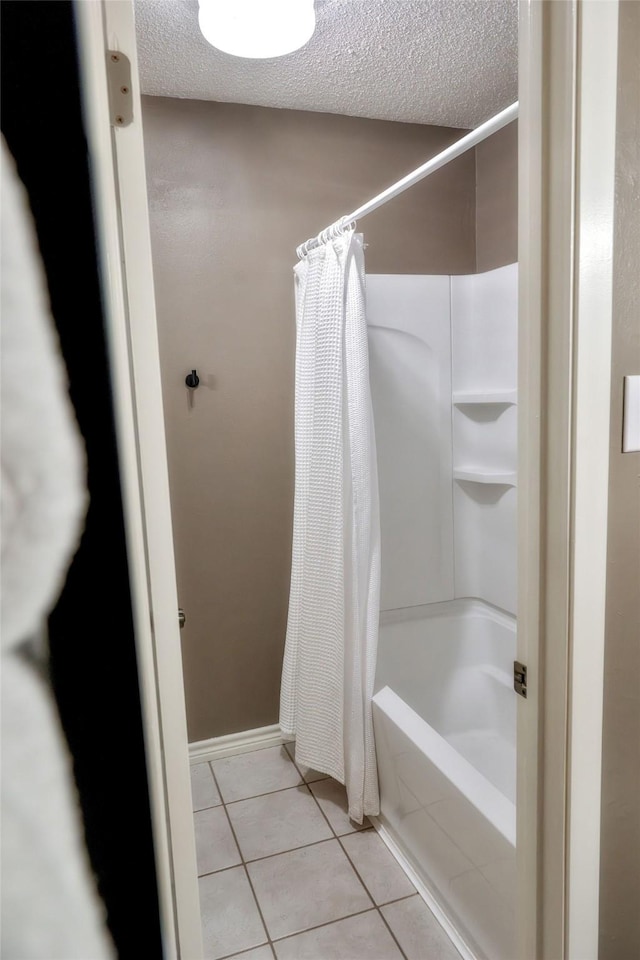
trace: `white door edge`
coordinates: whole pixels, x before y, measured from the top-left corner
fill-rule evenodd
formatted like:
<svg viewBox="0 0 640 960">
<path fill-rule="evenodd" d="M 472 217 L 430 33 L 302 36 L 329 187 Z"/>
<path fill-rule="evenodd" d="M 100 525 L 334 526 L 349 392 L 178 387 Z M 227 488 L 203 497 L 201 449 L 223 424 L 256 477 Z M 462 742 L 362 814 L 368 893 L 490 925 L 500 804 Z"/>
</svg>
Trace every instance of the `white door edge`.
<svg viewBox="0 0 640 960">
<path fill-rule="evenodd" d="M 199 960 L 203 955 L 189 770 L 188 749 L 162 399 L 149 228 L 133 6 L 130 0 L 102 0 L 94 2 L 75 1 L 85 115 L 92 174 L 113 391 L 131 583 L 163 942 L 166 960 Z M 110 126 L 106 68 L 106 49 L 120 50 L 131 60 L 134 123 L 118 130 Z"/>
<path fill-rule="evenodd" d="M 609 475 L 614 216 L 618 29 L 618 1 L 583 0 L 579 7 L 578 28 L 576 246 L 573 456 L 572 573 L 570 615 L 569 749 L 568 754 L 567 921 L 566 956 L 570 960 L 598 957 L 602 743 Z"/>
</svg>

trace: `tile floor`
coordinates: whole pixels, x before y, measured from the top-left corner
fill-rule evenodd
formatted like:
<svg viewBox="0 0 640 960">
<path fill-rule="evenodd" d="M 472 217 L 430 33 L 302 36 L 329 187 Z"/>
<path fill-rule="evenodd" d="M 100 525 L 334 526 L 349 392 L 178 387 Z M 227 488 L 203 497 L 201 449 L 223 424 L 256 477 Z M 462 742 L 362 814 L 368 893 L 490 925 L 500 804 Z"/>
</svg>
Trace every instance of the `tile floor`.
<svg viewBox="0 0 640 960">
<path fill-rule="evenodd" d="M 348 820 L 345 789 L 335 781 L 295 763 L 293 743 L 191 766 L 204 947 L 207 960 L 372 960 L 460 960 L 459 955 L 371 825 L 360 827 Z"/>
</svg>

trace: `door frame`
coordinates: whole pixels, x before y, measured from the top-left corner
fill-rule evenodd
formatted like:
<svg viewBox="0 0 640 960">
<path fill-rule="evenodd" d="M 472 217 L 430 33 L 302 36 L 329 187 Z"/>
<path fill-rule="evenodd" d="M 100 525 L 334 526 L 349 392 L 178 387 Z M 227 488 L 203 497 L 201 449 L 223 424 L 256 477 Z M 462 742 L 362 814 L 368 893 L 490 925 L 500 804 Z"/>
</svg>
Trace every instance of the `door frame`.
<svg viewBox="0 0 640 960">
<path fill-rule="evenodd" d="M 618 0 L 520 0 L 519 247 L 520 270 L 519 471 L 519 658 L 528 665 L 528 698 L 518 703 L 518 957 L 522 960 L 581 960 L 597 956 L 600 780 L 609 433 L 611 312 Z M 133 0 L 75 0 L 90 152 L 94 177 L 135 610 L 138 654 L 166 957 L 198 960 L 202 955 L 195 849 L 189 783 L 187 738 L 149 227 Z M 105 50 L 122 51 L 132 64 L 133 123 L 120 129 L 110 126 Z"/>
<path fill-rule="evenodd" d="M 519 252 L 520 268 L 519 324 L 519 575 L 518 658 L 528 665 L 529 699 L 518 703 L 518 909 L 519 957 L 582 960 L 598 956 L 600 809 L 610 406 L 618 0 L 520 0 Z"/>
<path fill-rule="evenodd" d="M 142 713 L 157 871 L 158 893 L 165 960 L 199 960 L 203 956 L 181 647 L 156 315 L 133 6 L 131 0 L 74 0 L 87 136 L 90 155 L 117 436 L 130 571 Z M 131 62 L 133 123 L 119 128 L 111 124 L 107 75 L 107 51 L 122 51 Z"/>
</svg>

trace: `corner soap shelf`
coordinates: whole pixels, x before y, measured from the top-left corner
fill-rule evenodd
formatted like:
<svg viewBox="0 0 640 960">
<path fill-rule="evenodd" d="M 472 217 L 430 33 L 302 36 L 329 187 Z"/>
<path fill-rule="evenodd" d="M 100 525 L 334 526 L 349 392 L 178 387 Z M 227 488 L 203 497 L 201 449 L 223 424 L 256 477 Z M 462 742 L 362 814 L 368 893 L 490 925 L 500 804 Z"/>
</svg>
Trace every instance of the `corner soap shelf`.
<svg viewBox="0 0 640 960">
<path fill-rule="evenodd" d="M 503 390 L 505 391 L 481 392 L 453 392 L 453 405 L 457 406 L 474 405 L 517 405 L 517 390 Z"/>
<path fill-rule="evenodd" d="M 483 484 L 516 487 L 517 475 L 515 472 L 493 472 L 482 469 L 472 468 L 468 468 L 462 469 L 454 468 L 453 473 L 454 480 Z"/>
</svg>

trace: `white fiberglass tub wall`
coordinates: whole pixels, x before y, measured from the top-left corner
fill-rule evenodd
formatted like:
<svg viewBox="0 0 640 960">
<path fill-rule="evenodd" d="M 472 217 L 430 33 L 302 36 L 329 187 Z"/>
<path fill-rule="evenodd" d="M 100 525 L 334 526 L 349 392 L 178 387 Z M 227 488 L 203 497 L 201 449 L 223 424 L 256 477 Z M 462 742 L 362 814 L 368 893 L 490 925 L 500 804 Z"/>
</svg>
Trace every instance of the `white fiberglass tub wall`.
<svg viewBox="0 0 640 960">
<path fill-rule="evenodd" d="M 376 691 L 382 688 L 383 681 L 505 796 L 511 804 L 515 803 L 516 766 L 515 747 L 516 704 L 512 683 L 512 666 L 515 650 L 515 619 L 478 600 L 462 599 L 426 606 L 384 612 L 381 617 L 381 634 Z"/>
<path fill-rule="evenodd" d="M 450 277 L 430 276 L 367 275 L 366 281 L 371 386 L 375 425 L 381 507 L 382 574 L 381 609 L 399 608 L 454 598 L 451 397 Z"/>
<path fill-rule="evenodd" d="M 455 597 L 476 596 L 515 615 L 517 588 L 516 574 L 517 566 L 516 478 L 517 456 L 517 264 L 480 274 L 451 277 L 452 397 Z"/>
<path fill-rule="evenodd" d="M 381 822 L 474 955 L 492 960 L 511 960 L 514 956 L 515 872 L 515 700 L 510 679 L 515 647 L 515 620 L 477 600 L 456 600 L 443 603 L 383 613 L 380 633 L 378 683 L 373 705 L 381 795 Z"/>
<path fill-rule="evenodd" d="M 469 596 L 480 598 L 508 612 L 516 613 L 516 488 L 517 264 L 480 274 L 454 277 L 434 276 L 367 275 L 367 303 L 371 384 L 377 444 L 381 510 L 382 564 L 381 609 L 388 610 Z"/>
<path fill-rule="evenodd" d="M 371 377 L 380 482 L 382 546 L 382 610 L 374 714 L 381 794 L 381 822 L 474 955 L 492 960 L 512 960 L 514 939 L 515 801 L 515 697 L 510 680 L 515 653 L 516 537 L 515 521 L 517 265 L 512 266 L 471 277 L 367 276 L 367 289 Z"/>
</svg>

